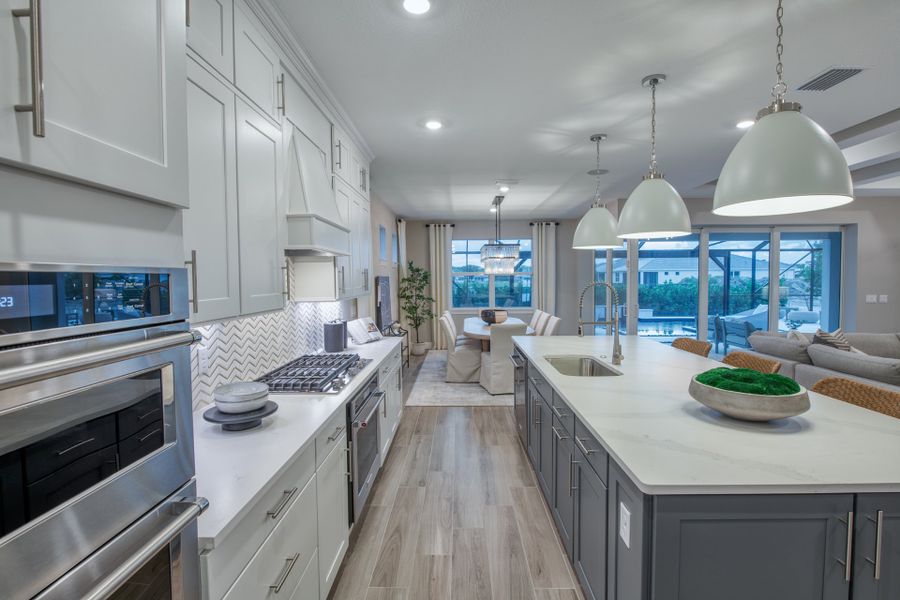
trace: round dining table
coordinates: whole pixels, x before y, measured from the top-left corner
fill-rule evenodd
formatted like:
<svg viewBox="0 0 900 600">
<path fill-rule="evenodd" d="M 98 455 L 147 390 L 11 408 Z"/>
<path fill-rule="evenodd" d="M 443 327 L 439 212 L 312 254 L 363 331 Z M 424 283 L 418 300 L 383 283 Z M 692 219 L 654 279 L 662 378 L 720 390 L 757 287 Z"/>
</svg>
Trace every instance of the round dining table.
<svg viewBox="0 0 900 600">
<path fill-rule="evenodd" d="M 469 317 L 464 320 L 463 335 L 468 338 L 480 340 L 482 344 L 482 350 L 486 352 L 490 350 L 490 324 L 486 323 L 479 317 Z M 513 317 L 508 317 L 503 324 L 526 324 L 523 320 Z M 526 329 L 526 335 L 534 335 L 534 329 L 529 326 Z"/>
</svg>

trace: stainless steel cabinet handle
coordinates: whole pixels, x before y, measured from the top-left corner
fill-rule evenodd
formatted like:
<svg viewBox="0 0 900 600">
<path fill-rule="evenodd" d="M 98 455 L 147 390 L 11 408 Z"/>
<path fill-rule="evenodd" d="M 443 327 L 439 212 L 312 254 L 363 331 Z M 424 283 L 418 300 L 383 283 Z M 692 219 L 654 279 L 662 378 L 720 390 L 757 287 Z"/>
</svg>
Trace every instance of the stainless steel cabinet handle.
<svg viewBox="0 0 900 600">
<path fill-rule="evenodd" d="M 551 428 L 556 437 L 557 437 L 558 441 L 562 441 L 566 439 L 569 439 L 568 436 L 563 436 L 555 426 L 551 426 Z"/>
<path fill-rule="evenodd" d="M 76 449 L 84 445 L 95 441 L 94 437 L 89 438 L 76 443 L 73 445 L 63 450 L 56 453 L 56 456 L 59 457 L 64 455 L 71 451 Z"/>
<path fill-rule="evenodd" d="M 338 157 L 336 162 L 338 169 L 342 169 L 342 145 L 339 141 L 335 146 L 335 147 L 338 151 Z"/>
<path fill-rule="evenodd" d="M 574 485 L 575 481 L 575 472 L 574 474 L 575 465 L 580 463 L 579 461 L 575 461 L 573 456 L 570 453 L 569 468 L 569 496 L 571 497 L 576 490 L 577 490 L 577 486 Z"/>
<path fill-rule="evenodd" d="M 18 104 L 14 106 L 15 112 L 32 112 L 33 132 L 34 137 L 45 137 L 45 112 L 43 90 L 44 85 L 43 76 L 42 51 L 42 19 L 41 0 L 30 0 L 28 9 L 12 9 L 12 15 L 16 18 L 30 18 L 30 48 L 31 70 L 31 90 L 32 100 L 31 104 Z"/>
<path fill-rule="evenodd" d="M 876 524 L 875 558 L 873 560 L 867 557 L 864 558 L 868 563 L 872 564 L 874 568 L 874 580 L 880 580 L 882 559 L 883 533 L 883 522 L 884 510 L 878 510 L 876 514 L 876 519 L 867 516 L 867 519 Z"/>
<path fill-rule="evenodd" d="M 336 441 L 344 430 L 346 426 L 341 426 L 337 427 L 332 435 L 328 436 L 327 440 L 328 442 L 332 442 Z"/>
<path fill-rule="evenodd" d="M 533 400 L 533 408 L 536 416 L 534 422 L 535 425 L 541 425 L 540 416 L 540 400 Z"/>
<path fill-rule="evenodd" d="M 514 367 L 519 368 L 524 367 L 524 362 L 522 362 L 520 357 L 514 354 L 510 354 L 509 357 L 510 360 L 514 366 Z"/>
<path fill-rule="evenodd" d="M 170 544 L 173 538 L 178 535 L 200 515 L 208 506 L 208 501 L 203 497 L 186 498 L 172 504 L 172 509 L 182 510 L 170 524 L 160 531 L 144 545 L 131 555 L 124 563 L 102 580 L 87 594 L 82 597 L 83 600 L 101 600 L 107 598 L 139 570 L 157 553 Z"/>
<path fill-rule="evenodd" d="M 853 544 L 854 522 L 854 511 L 847 512 L 847 519 L 837 519 L 847 525 L 847 540 L 845 553 L 845 557 L 843 560 L 839 559 L 834 559 L 844 567 L 845 581 L 849 582 L 851 580 L 852 568 L 852 554 Z"/>
<path fill-rule="evenodd" d="M 348 445 L 345 449 L 347 456 L 347 470 L 346 475 L 348 479 L 348 483 L 352 484 L 353 482 L 352 463 L 353 465 L 352 456 L 352 446 L 353 442 L 348 440 Z"/>
<path fill-rule="evenodd" d="M 186 27 L 191 27 L 191 0 L 186 0 L 185 5 L 185 23 Z"/>
<path fill-rule="evenodd" d="M 191 265 L 191 287 L 192 297 L 188 300 L 191 305 L 193 314 L 198 313 L 199 307 L 199 297 L 197 287 L 198 283 L 197 260 L 197 254 L 196 250 L 191 250 L 191 259 L 184 262 L 185 266 Z"/>
<path fill-rule="evenodd" d="M 280 500 L 271 510 L 267 511 L 267 516 L 273 519 L 277 519 L 288 503 L 298 491 L 298 487 L 295 487 L 285 490 Z"/>
<path fill-rule="evenodd" d="M 289 303 L 292 299 L 291 297 L 290 274 L 289 270 L 290 268 L 290 259 L 286 257 L 284 266 L 280 267 L 282 268 L 284 281 L 283 282 L 284 288 L 282 293 L 286 298 Z"/>
<path fill-rule="evenodd" d="M 275 583 L 269 586 L 269 589 L 276 594 L 280 592 L 295 565 L 298 561 L 301 553 L 296 553 L 291 557 L 285 560 L 285 564 Z"/>
<path fill-rule="evenodd" d="M 596 449 L 591 449 L 587 448 L 582 439 L 576 436 L 575 435 L 574 439 L 577 445 L 582 452 L 586 455 L 600 452 Z"/>
<path fill-rule="evenodd" d="M 278 92 L 278 103 L 279 103 L 276 107 L 276 109 L 281 111 L 282 115 L 285 115 L 285 95 L 284 76 L 283 72 L 276 81 Z"/>
<path fill-rule="evenodd" d="M 556 416 L 561 419 L 569 416 L 569 413 L 561 413 L 559 409 L 559 407 L 555 405 L 551 407 Z"/>
</svg>

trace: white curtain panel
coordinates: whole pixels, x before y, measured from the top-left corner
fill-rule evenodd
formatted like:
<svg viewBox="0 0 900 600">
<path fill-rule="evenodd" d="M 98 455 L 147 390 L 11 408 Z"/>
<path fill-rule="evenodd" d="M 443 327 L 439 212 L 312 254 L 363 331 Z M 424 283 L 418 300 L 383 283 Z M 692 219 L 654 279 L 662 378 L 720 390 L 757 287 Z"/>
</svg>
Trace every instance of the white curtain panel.
<svg viewBox="0 0 900 600">
<path fill-rule="evenodd" d="M 532 284 L 533 308 L 541 310 L 554 315 L 556 306 L 556 256 L 557 224 L 553 222 L 535 222 L 533 228 L 532 253 L 533 277 Z"/>
<path fill-rule="evenodd" d="M 399 281 L 408 275 L 408 264 L 406 243 L 407 245 L 406 221 L 402 219 L 397 219 L 398 255 L 398 277 L 397 288 L 399 291 Z M 397 301 L 399 319 L 402 327 L 408 330 L 409 326 L 404 312 L 400 306 L 400 301 L 398 296 Z"/>
<path fill-rule="evenodd" d="M 435 317 L 432 321 L 431 326 L 434 349 L 447 349 L 447 340 L 440 326 L 439 316 L 450 307 L 451 250 L 453 226 L 449 224 L 430 224 L 428 228 L 429 254 L 431 277 L 431 295 L 434 299 L 433 310 Z"/>
</svg>

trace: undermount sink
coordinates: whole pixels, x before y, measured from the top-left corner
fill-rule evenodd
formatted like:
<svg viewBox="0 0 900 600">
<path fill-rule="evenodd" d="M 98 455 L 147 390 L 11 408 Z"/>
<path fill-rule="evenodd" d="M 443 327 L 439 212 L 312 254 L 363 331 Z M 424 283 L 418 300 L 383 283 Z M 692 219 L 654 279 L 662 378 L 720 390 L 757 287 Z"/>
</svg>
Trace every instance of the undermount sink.
<svg viewBox="0 0 900 600">
<path fill-rule="evenodd" d="M 573 355 L 571 356 L 544 356 L 545 360 L 559 372 L 564 375 L 571 376 L 589 377 L 618 376 L 622 374 L 589 356 L 581 356 Z"/>
</svg>

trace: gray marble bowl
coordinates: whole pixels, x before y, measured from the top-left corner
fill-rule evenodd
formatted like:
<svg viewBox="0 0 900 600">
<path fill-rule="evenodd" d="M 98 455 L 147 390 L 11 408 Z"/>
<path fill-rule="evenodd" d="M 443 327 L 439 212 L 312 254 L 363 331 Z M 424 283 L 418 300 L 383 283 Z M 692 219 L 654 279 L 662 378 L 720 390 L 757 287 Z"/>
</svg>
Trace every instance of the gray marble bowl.
<svg viewBox="0 0 900 600">
<path fill-rule="evenodd" d="M 761 422 L 797 416 L 809 410 L 810 404 L 807 390 L 801 386 L 799 392 L 789 395 L 762 395 L 745 393 L 726 390 L 709 386 L 700 382 L 694 377 L 691 381 L 689 388 L 690 395 L 700 403 L 733 418 L 741 420 Z"/>
</svg>

